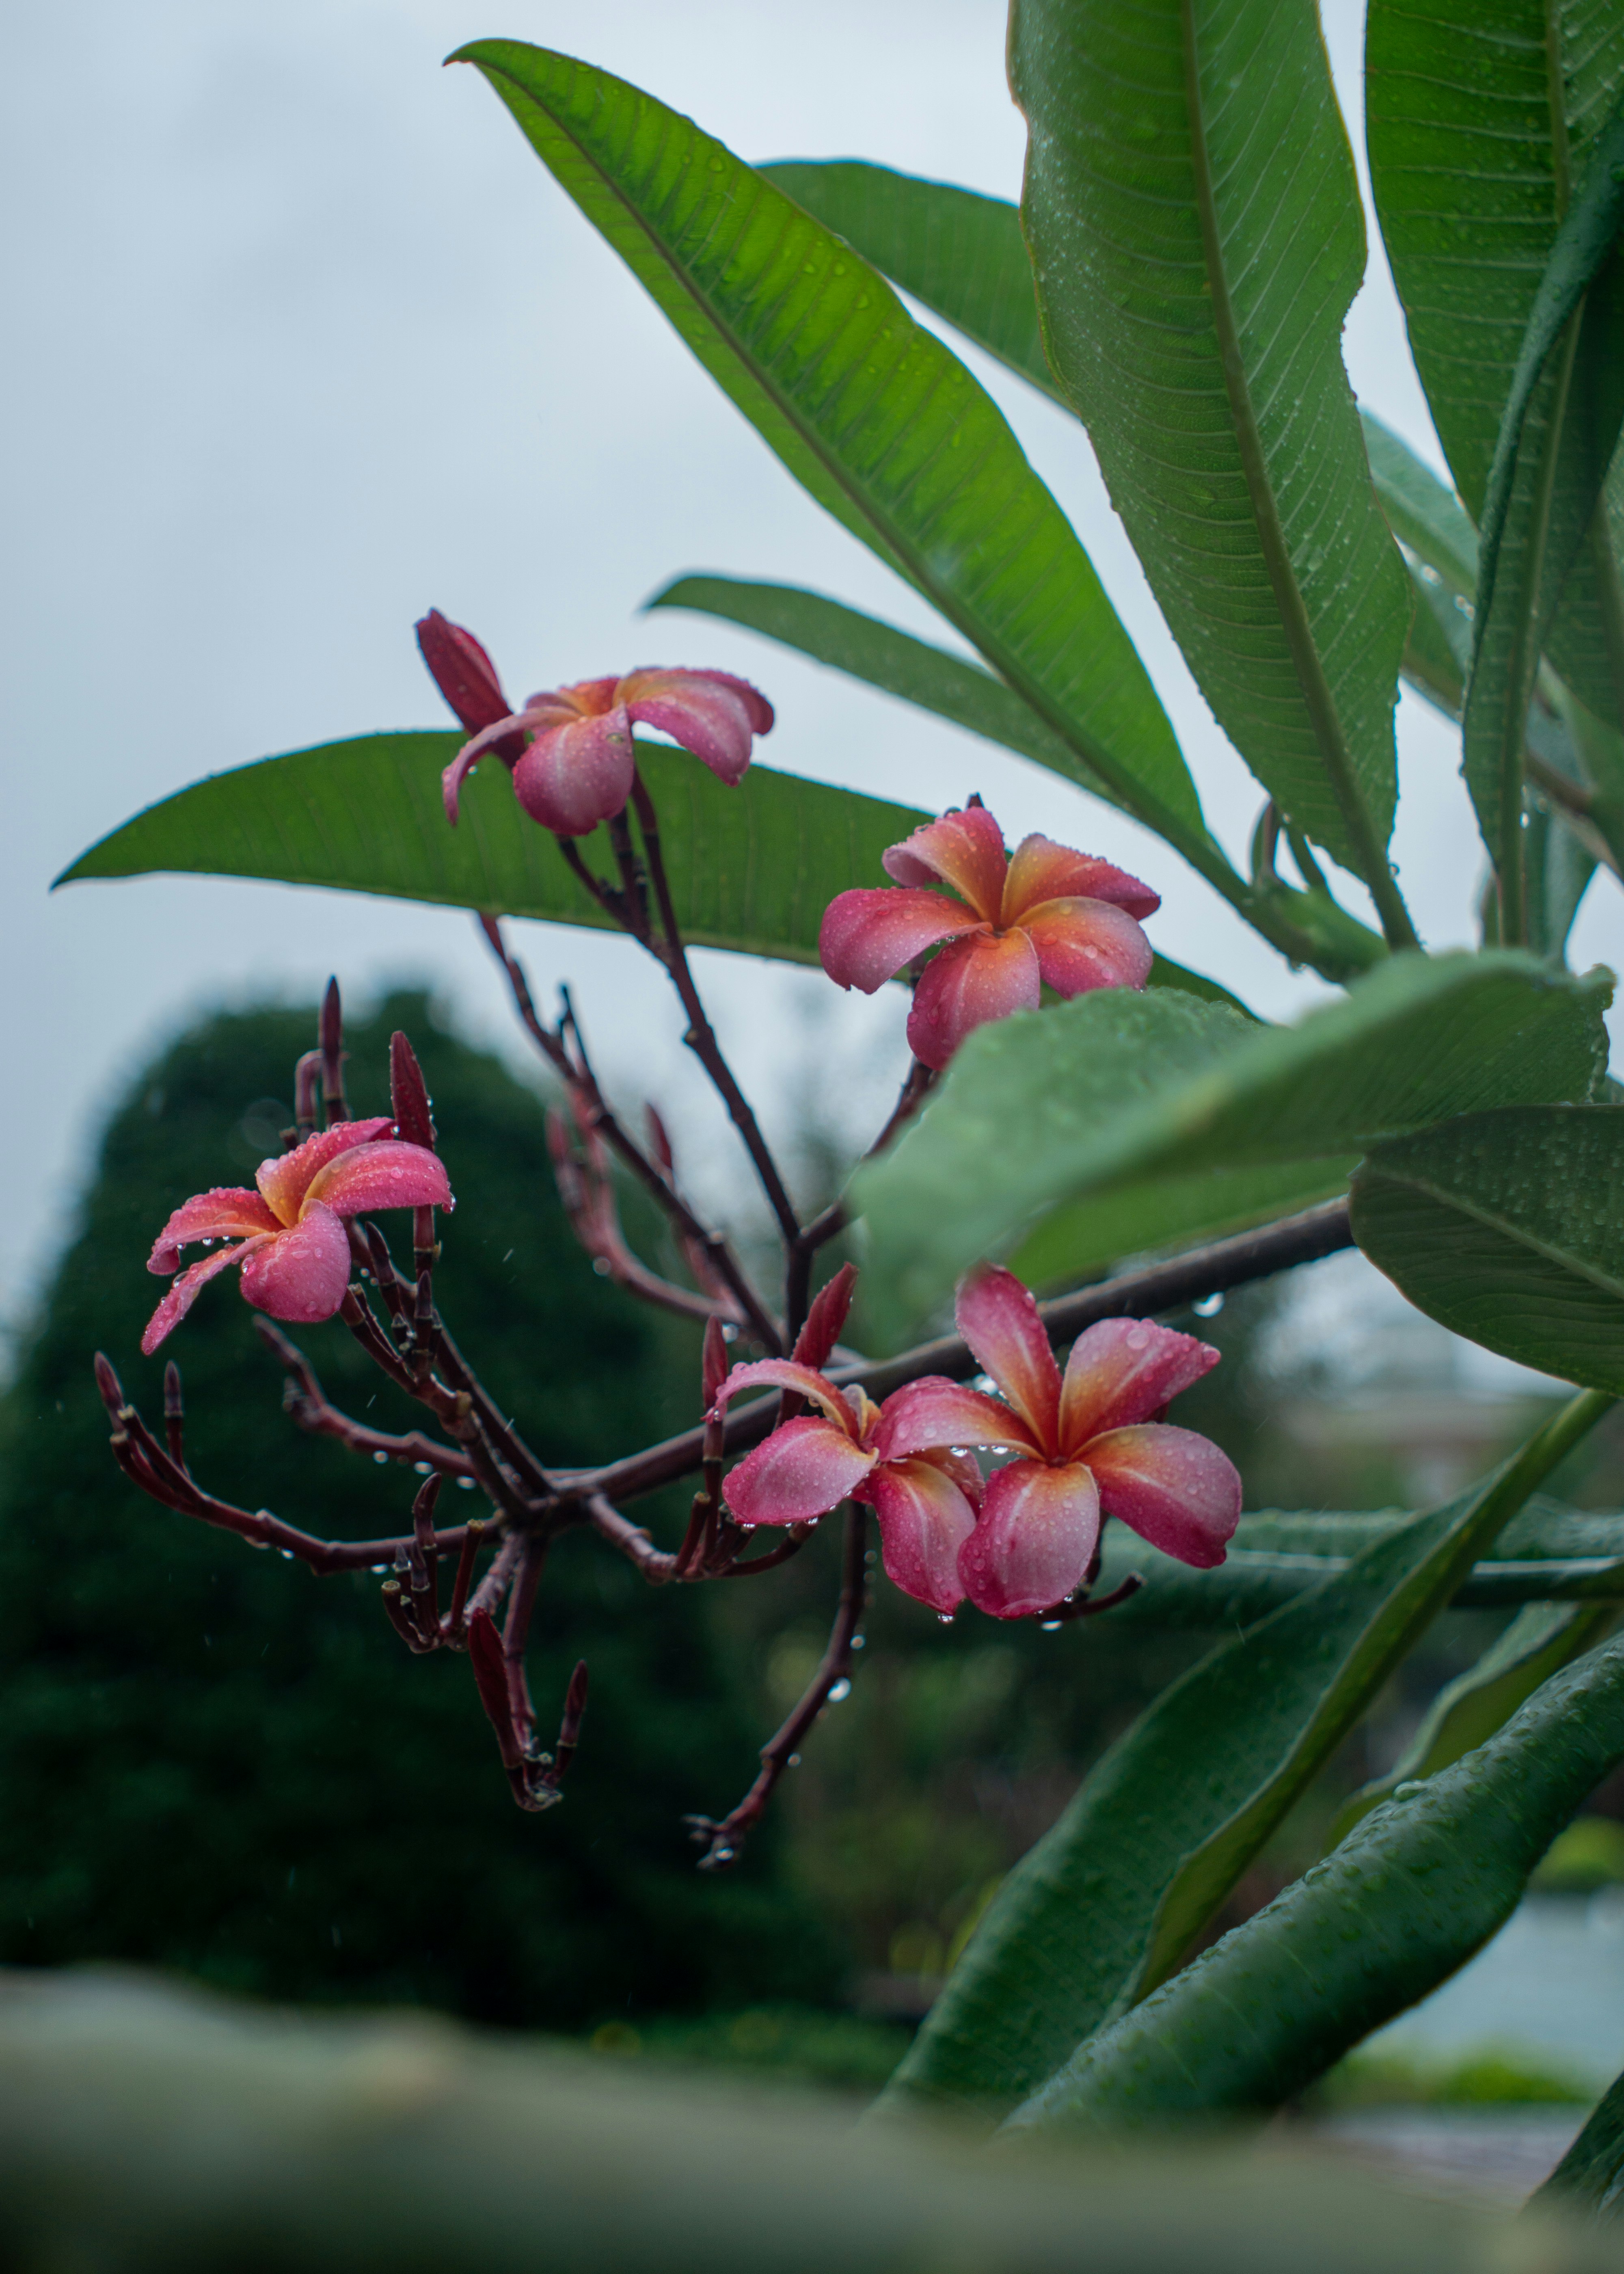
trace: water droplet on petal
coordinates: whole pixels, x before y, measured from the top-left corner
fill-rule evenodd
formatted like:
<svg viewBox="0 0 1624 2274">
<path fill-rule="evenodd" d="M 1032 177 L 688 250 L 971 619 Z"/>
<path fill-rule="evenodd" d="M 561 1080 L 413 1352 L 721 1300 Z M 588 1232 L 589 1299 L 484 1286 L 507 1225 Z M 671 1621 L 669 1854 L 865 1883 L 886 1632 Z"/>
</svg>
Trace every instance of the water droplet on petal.
<svg viewBox="0 0 1624 2274">
<path fill-rule="evenodd" d="M 829 1690 L 827 1702 L 831 1705 L 844 1701 L 851 1694 L 852 1685 L 850 1680 L 843 1677 L 835 1683 Z"/>
</svg>

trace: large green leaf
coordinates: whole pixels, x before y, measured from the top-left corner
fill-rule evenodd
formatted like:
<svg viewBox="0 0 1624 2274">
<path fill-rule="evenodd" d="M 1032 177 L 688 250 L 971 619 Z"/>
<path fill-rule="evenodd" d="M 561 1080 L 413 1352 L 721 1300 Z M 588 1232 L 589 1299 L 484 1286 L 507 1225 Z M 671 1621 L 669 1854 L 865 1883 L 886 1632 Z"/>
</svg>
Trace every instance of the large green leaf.
<svg viewBox="0 0 1624 2274">
<path fill-rule="evenodd" d="M 1607 1643 L 1548 1680 L 1503 1728 L 1473 1752 L 1372 1811 L 1332 1855 L 1145 2002 L 1087 2042 L 1011 2120 L 1016 2128 L 1172 2121 L 1182 2116 L 1259 2110 L 1281 2105 L 1372 2030 L 1431 1992 L 1476 1952 L 1510 1916 L 1544 1851 L 1595 1783 L 1624 1756 L 1624 1637 Z"/>
<path fill-rule="evenodd" d="M 1590 531 L 1624 416 L 1624 272 L 1613 253 L 1624 200 L 1624 121 L 1615 117 L 1590 146 L 1585 173 L 1559 230 L 1532 306 L 1502 418 L 1485 489 L 1472 666 L 1464 712 L 1465 776 L 1499 878 L 1501 938 L 1526 937 L 1523 876 L 1523 755 L 1525 727 L 1542 647 L 1556 616 L 1557 604 Z"/>
<path fill-rule="evenodd" d="M 1620 1617 L 1618 1601 L 1530 1601 L 1473 1666 L 1440 1691 L 1417 1733 L 1390 1773 L 1354 1792 L 1338 1813 L 1325 1844 L 1327 1852 L 1338 1845 L 1357 1823 L 1404 1785 L 1436 1773 L 1490 1738 L 1550 1675 L 1601 1640 Z"/>
<path fill-rule="evenodd" d="M 1624 2078 L 1622 2074 L 1611 2085 L 1548 2180 L 1530 2196 L 1529 2206 L 1564 2212 L 1605 2213 L 1616 2220 L 1620 2206 L 1620 2181 L 1624 2177 Z"/>
<path fill-rule="evenodd" d="M 459 826 L 446 822 L 439 775 L 464 738 L 455 731 L 378 734 L 319 747 L 209 777 L 143 812 L 89 849 L 57 882 L 164 871 L 231 875 L 357 891 L 602 928 L 610 921 L 568 870 L 553 837 L 523 814 L 502 768 L 488 764 L 467 785 Z M 818 928 L 830 898 L 850 886 L 878 880 L 882 853 L 928 817 L 915 810 L 753 765 L 738 788 L 726 787 L 688 754 L 640 743 L 638 760 L 660 815 L 662 846 L 680 920 L 691 943 L 816 964 Z M 612 876 L 613 861 L 594 839 L 582 840 L 587 859 Z"/>
<path fill-rule="evenodd" d="M 876 270 L 719 142 L 638 89 L 576 60 L 519 42 L 489 40 L 459 51 L 485 72 L 545 164 L 669 317 L 685 342 L 808 491 L 928 597 L 1081 763 L 1232 895 L 1242 887 L 1205 828 L 1193 784 L 1149 679 L 1074 534 L 987 393 L 936 336 L 915 323 Z"/>
<path fill-rule="evenodd" d="M 1375 1542 L 1393 1537 L 1416 1519 L 1412 1512 L 1297 1515 L 1269 1511 L 1243 1516 L 1223 1563 L 1208 1570 L 1197 1570 L 1154 1550 L 1117 1525 L 1107 1529 L 1098 1593 L 1108 1593 L 1133 1574 L 1143 1585 L 1112 1616 L 1116 1622 L 1162 1627 L 1233 1630 L 1252 1624 L 1347 1570 L 1352 1559 Z M 1462 1580 L 1451 1601 L 1458 1608 L 1498 1609 L 1531 1604 L 1613 1604 L 1624 1598 L 1624 1517 L 1577 1513 L 1536 1495 Z"/>
<path fill-rule="evenodd" d="M 1168 1240 L 1194 1236 L 1204 1222 L 1194 1199 L 1205 1179 L 1208 1224 L 1236 1222 L 1237 1190 L 1254 1209 L 1276 1170 L 1283 1207 L 1300 1198 L 1317 1164 L 1332 1181 L 1376 1140 L 1493 1104 L 1589 1097 L 1605 1065 L 1606 975 L 1574 980 L 1522 955 L 1396 956 L 1356 983 L 1344 1000 L 1312 1013 L 1294 1027 L 1257 1032 L 1222 1010 L 1170 998 L 1101 992 L 979 1029 L 969 1037 L 925 1111 L 881 1161 L 859 1172 L 853 1196 L 868 1220 L 868 1320 L 876 1337 L 901 1339 L 977 1259 L 1046 1239 L 1045 1219 L 1064 1207 L 1074 1255 L 1125 1253 L 1113 1227 L 1114 1195 L 1129 1194 L 1134 1246 L 1157 1246 L 1155 1208 L 1146 1186 L 1166 1189 Z M 1058 1240 L 1026 1250 L 1058 1271 Z"/>
<path fill-rule="evenodd" d="M 1354 1180 L 1353 1226 L 1359 1246 L 1417 1306 L 1468 1338 L 1546 1374 L 1624 1394 L 1624 1106 L 1546 1106 L 1477 1114 L 1374 1148 Z"/>
<path fill-rule="evenodd" d="M 1089 1774 L 1059 1820 L 1005 1880 L 891 2085 L 886 2098 L 1006 2105 L 1036 2090 L 1082 2041 L 1162 1981 L 1386 1678 L 1530 1493 L 1605 1405 L 1591 1397 L 1545 1428 L 1506 1470 L 1482 1487 L 1365 1547 L 1345 1572 L 1227 1643 L 1163 1693 Z"/>
<path fill-rule="evenodd" d="M 1313 0 L 1230 0 L 1223 7 L 1155 0 L 1126 11 L 1074 0 L 1014 0 L 1010 37 L 1011 85 L 1031 129 L 1023 210 L 1049 358 L 1086 425 L 1109 490 L 1177 639 L 1219 722 L 1287 817 L 1367 882 L 1391 939 L 1411 938 L 1385 856 L 1396 798 L 1393 707 L 1411 602 L 1404 567 L 1378 506 L 1339 344 L 1342 322 L 1363 275 L 1365 241 L 1353 165 L 1333 93 Z"/>
<path fill-rule="evenodd" d="M 1624 86 L 1624 16 L 1597 0 L 1369 0 L 1366 38 L 1366 125 L 1374 198 L 1415 359 L 1444 451 L 1468 511 L 1480 517 L 1500 425 L 1537 291 L 1574 181 Z M 1624 638 L 1615 545 L 1624 496 L 1609 495 L 1612 541 L 1604 520 L 1592 537 L 1595 558 L 1575 571 L 1551 638 L 1553 658 L 1594 710 L 1617 722 Z"/>
</svg>

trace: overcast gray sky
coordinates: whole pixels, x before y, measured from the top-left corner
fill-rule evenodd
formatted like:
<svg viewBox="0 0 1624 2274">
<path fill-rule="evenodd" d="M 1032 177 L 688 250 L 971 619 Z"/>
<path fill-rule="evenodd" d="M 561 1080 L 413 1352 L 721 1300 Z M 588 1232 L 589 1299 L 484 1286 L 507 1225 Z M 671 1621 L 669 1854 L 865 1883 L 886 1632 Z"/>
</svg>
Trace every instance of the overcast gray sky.
<svg viewBox="0 0 1624 2274">
<path fill-rule="evenodd" d="M 1037 827 L 1124 861 L 1165 893 L 1156 943 L 1280 1016 L 1315 996 L 1152 840 L 1037 768 L 703 619 L 638 617 L 638 604 L 673 573 L 700 568 L 809 584 L 940 639 L 935 620 L 794 486 L 545 172 L 478 74 L 439 64 L 464 39 L 502 33 L 587 56 L 690 112 L 745 156 L 860 155 L 1015 196 L 1023 138 L 1004 81 L 1001 0 L 831 0 L 795 11 L 750 0 L 505 0 L 470 10 L 470 0 L 86 0 L 12 19 L 3 105 L 14 345 L 5 372 L 9 524 L 4 695 L 11 821 L 0 844 L 6 1050 L 14 1103 L 0 1134 L 0 1315 L 14 1315 L 60 1236 L 97 1118 L 120 1076 L 202 1004 L 312 990 L 334 969 L 357 996 L 395 975 L 431 976 L 474 1031 L 507 1040 L 504 1008 L 466 917 L 373 900 L 225 881 L 161 878 L 45 893 L 56 870 L 131 812 L 207 772 L 369 728 L 447 723 L 411 644 L 412 620 L 432 604 L 479 631 L 515 692 L 652 661 L 723 666 L 758 681 L 780 709 L 771 764 L 926 804 L 983 794 L 1010 832 Z M 1158 678 L 1220 834 L 1242 847 L 1261 796 L 1207 714 L 1160 622 L 1074 424 L 978 361 L 1040 470 L 1057 490 Z M 733 1165 L 685 1063 L 661 981 L 627 943 L 525 925 L 521 942 L 538 983 L 572 976 L 605 1064 L 628 1088 L 652 1087 L 695 1134 L 695 1182 L 725 1191 Z M 819 976 L 706 955 L 703 978 L 735 1060 L 779 1099 L 807 1018 L 832 1064 L 871 1082 L 883 1043 L 900 1050 L 903 999 L 838 998 Z M 1407 697 L 1400 719 L 1405 805 L 1395 849 L 1411 904 L 1433 944 L 1469 938 L 1476 841 L 1449 733 Z M 1372 273 L 1347 334 L 1359 395 L 1440 464 L 1385 275 Z M 1575 959 L 1620 960 L 1624 902 L 1604 883 L 1582 914 Z M 1328 0 L 1327 27 L 1345 96 L 1357 101 L 1358 0 Z"/>
</svg>

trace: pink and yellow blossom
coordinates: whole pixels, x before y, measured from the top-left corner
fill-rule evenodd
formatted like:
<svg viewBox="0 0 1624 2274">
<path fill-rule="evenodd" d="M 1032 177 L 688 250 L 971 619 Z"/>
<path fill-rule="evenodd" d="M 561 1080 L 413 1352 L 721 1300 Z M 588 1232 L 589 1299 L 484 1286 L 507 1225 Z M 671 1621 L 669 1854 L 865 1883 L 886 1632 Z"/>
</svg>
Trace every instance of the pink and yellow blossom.
<svg viewBox="0 0 1624 2274">
<path fill-rule="evenodd" d="M 1139 922 L 1160 906 L 1159 895 L 1109 862 L 1066 848 L 1041 835 L 1030 835 L 1009 855 L 999 825 L 984 809 L 974 804 L 921 827 L 883 855 L 883 866 L 900 888 L 851 889 L 830 903 L 819 935 L 824 971 L 841 986 L 871 993 L 932 947 L 941 948 L 919 981 L 906 1028 L 910 1048 L 923 1065 L 940 1071 L 974 1028 L 1038 1005 L 1044 983 L 1065 998 L 1102 987 L 1143 988 L 1150 970 L 1153 953 Z M 957 902 L 934 887 L 944 885 L 958 896 Z"/>
<path fill-rule="evenodd" d="M 341 1122 L 259 1167 L 255 1188 L 217 1188 L 192 1197 L 173 1213 L 154 1246 L 147 1269 L 161 1275 L 177 1273 L 184 1244 L 229 1241 L 182 1271 L 156 1309 L 142 1337 L 142 1352 L 150 1355 L 186 1314 L 204 1284 L 231 1264 L 242 1267 L 242 1291 L 248 1301 L 276 1319 L 303 1324 L 323 1321 L 338 1312 L 350 1281 L 350 1255 L 344 1219 L 363 1212 L 398 1207 L 450 1207 L 452 1198 L 444 1166 L 433 1151 L 392 1137 L 393 1123 L 387 1118 Z"/>
<path fill-rule="evenodd" d="M 733 1367 L 718 1393 L 712 1412 L 718 1417 L 741 1389 L 774 1386 L 805 1398 L 817 1411 L 783 1421 L 731 1472 L 724 1486 L 724 1499 L 734 1517 L 744 1525 L 800 1524 L 826 1515 L 847 1497 L 865 1502 L 876 1510 L 886 1575 L 905 1593 L 949 1615 L 964 1597 L 959 1556 L 976 1522 L 983 1487 L 979 1465 L 967 1453 L 951 1449 L 914 1421 L 921 1393 L 951 1385 L 922 1382 L 906 1386 L 876 1407 L 859 1388 L 842 1391 L 815 1368 L 792 1359 L 763 1360 Z"/>
<path fill-rule="evenodd" d="M 585 835 L 624 809 L 632 791 L 635 765 L 632 726 L 639 722 L 668 734 L 730 786 L 736 786 L 748 767 L 755 737 L 771 732 L 775 718 L 771 704 L 747 682 L 724 672 L 673 668 L 640 668 L 627 675 L 575 683 L 531 696 L 523 708 L 483 724 L 443 772 L 443 795 L 447 817 L 456 823 L 462 784 L 482 756 L 493 752 L 510 768 L 518 802 L 531 817 L 560 837 Z"/>
<path fill-rule="evenodd" d="M 1241 1510 L 1242 1481 L 1228 1457 L 1207 1438 L 1158 1419 L 1169 1400 L 1218 1364 L 1221 1353 L 1195 1338 L 1147 1321 L 1110 1319 L 1088 1328 L 1074 1343 L 1063 1377 L 1030 1291 L 1005 1269 L 984 1268 L 962 1284 L 956 1308 L 959 1330 L 979 1364 L 1003 1393 L 1002 1399 L 948 1382 L 923 1383 L 910 1419 L 916 1433 L 959 1446 L 1011 1448 L 1018 1456 L 988 1479 L 974 1530 L 959 1551 L 959 1574 L 966 1595 L 982 1610 L 1004 1618 L 1026 1616 L 1056 1608 L 1082 1585 L 1092 1566 L 1103 1515 L 1117 1517 L 1159 1550 L 1200 1569 L 1222 1563 Z"/>
</svg>

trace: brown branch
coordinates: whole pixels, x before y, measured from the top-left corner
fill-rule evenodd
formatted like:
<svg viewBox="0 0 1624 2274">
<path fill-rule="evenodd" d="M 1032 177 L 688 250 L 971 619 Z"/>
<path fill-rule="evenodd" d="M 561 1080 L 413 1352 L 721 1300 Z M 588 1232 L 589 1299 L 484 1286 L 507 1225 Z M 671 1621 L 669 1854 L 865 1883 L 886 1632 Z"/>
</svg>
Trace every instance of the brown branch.
<svg viewBox="0 0 1624 2274">
<path fill-rule="evenodd" d="M 778 1783 L 838 1685 L 850 1681 L 853 1643 L 867 1598 L 868 1517 L 862 1505 L 853 1502 L 847 1505 L 842 1558 L 842 1585 L 838 1606 L 828 1645 L 813 1679 L 797 1706 L 762 1751 L 762 1770 L 745 1796 L 723 1820 L 692 1816 L 685 1819 L 695 1841 L 706 1847 L 699 1865 L 702 1870 L 722 1869 L 735 1862 L 748 1832 L 763 1813 Z"/>
<path fill-rule="evenodd" d="M 1065 1341 L 1101 1319 L 1156 1314 L 1348 1248 L 1353 1244 L 1346 1200 L 1338 1200 L 1266 1227 L 1114 1277 L 1039 1306 L 1050 1340 Z M 630 1498 L 694 1472 L 703 1460 L 705 1431 L 701 1426 L 600 1468 L 560 1475 L 560 1491 Z M 860 1386 L 878 1402 L 901 1385 L 929 1374 L 962 1381 L 977 1372 L 977 1362 L 961 1338 L 947 1337 L 913 1348 L 891 1359 L 829 1368 L 829 1378 L 838 1386 Z M 761 1442 L 775 1425 L 779 1405 L 776 1396 L 730 1409 L 724 1429 L 725 1452 L 735 1456 Z"/>
<path fill-rule="evenodd" d="M 658 1549 L 646 1532 L 628 1522 L 600 1493 L 587 1496 L 583 1502 L 587 1522 L 605 1540 L 630 1560 L 646 1579 L 657 1585 L 678 1576 L 678 1555 Z"/>
<path fill-rule="evenodd" d="M 467 1455 L 415 1431 L 398 1435 L 378 1431 L 344 1414 L 327 1401 L 312 1368 L 302 1352 L 269 1319 L 259 1314 L 253 1321 L 261 1339 L 289 1375 L 283 1405 L 297 1425 L 309 1433 L 329 1435 L 353 1450 L 404 1464 L 425 1464 L 442 1475 L 474 1478 L 475 1466 Z"/>
<path fill-rule="evenodd" d="M 702 1323 L 718 1317 L 743 1324 L 737 1302 L 725 1293 L 719 1299 L 672 1283 L 650 1269 L 631 1250 L 624 1237 L 605 1147 L 580 1105 L 577 1090 L 569 1091 L 574 1141 L 563 1109 L 550 1109 L 547 1117 L 547 1139 L 557 1190 L 576 1240 L 604 1274 L 639 1299 Z"/>
</svg>

